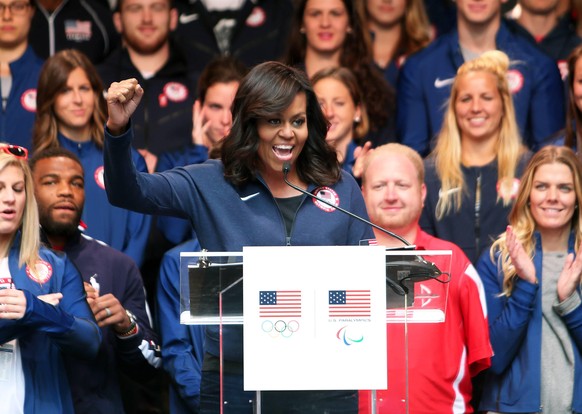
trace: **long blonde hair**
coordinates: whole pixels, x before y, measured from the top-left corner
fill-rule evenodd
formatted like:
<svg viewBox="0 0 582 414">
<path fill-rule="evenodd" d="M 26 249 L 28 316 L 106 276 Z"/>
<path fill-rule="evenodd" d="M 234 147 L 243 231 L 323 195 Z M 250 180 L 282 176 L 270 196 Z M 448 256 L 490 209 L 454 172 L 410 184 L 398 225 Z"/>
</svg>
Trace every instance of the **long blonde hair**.
<svg viewBox="0 0 582 414">
<path fill-rule="evenodd" d="M 511 203 L 512 187 L 517 165 L 520 158 L 526 151 L 521 139 L 515 116 L 514 106 L 507 79 L 507 73 L 509 66 L 509 59 L 506 54 L 500 51 L 495 50 L 486 52 L 476 59 L 466 62 L 458 69 L 457 74 L 452 86 L 450 98 L 448 102 L 443 124 L 438 136 L 436 146 L 431 156 L 434 157 L 436 170 L 441 182 L 441 193 L 445 195 L 439 199 L 436 208 L 436 218 L 440 219 L 453 210 L 458 211 L 461 206 L 465 185 L 462 169 L 462 148 L 461 135 L 458 125 L 455 112 L 455 103 L 458 96 L 459 78 L 471 72 L 484 72 L 493 74 L 497 81 L 497 88 L 501 97 L 503 114 L 501 120 L 496 148 L 498 168 L 498 179 L 504 191 L 498 191 L 505 207 Z M 459 191 L 450 191 L 457 188 Z"/>
<path fill-rule="evenodd" d="M 566 165 L 572 173 L 574 180 L 574 186 L 576 197 L 576 207 L 580 204 L 582 197 L 582 166 L 576 155 L 570 148 L 562 146 L 546 146 L 539 150 L 531 159 L 522 177 L 517 197 L 508 218 L 513 231 L 529 257 L 533 258 L 535 250 L 535 242 L 534 233 L 537 226 L 529 206 L 529 199 L 533 184 L 534 175 L 539 167 L 547 164 L 558 163 Z M 490 250 L 491 259 L 495 261 L 495 254 L 499 252 L 498 264 L 504 275 L 503 286 L 503 294 L 509 296 L 512 291 L 517 276 L 515 268 L 511 261 L 506 243 L 506 233 L 502 233 L 493 244 Z M 578 250 L 582 239 L 582 230 L 581 209 L 577 207 L 573 215 L 571 225 L 575 235 L 575 249 Z"/>
<path fill-rule="evenodd" d="M 40 245 L 39 232 L 39 218 L 37 204 L 34 195 L 33 179 L 26 160 L 4 153 L 0 153 L 0 171 L 4 171 L 6 167 L 13 166 L 20 169 L 24 175 L 26 199 L 22 219 L 20 226 L 21 230 L 21 239 L 19 257 L 19 267 L 22 267 L 25 263 L 36 278 L 36 264 L 39 259 L 39 249 Z M 4 254 L 8 254 L 14 241 L 15 233 L 10 240 L 9 244 L 2 249 Z"/>
</svg>

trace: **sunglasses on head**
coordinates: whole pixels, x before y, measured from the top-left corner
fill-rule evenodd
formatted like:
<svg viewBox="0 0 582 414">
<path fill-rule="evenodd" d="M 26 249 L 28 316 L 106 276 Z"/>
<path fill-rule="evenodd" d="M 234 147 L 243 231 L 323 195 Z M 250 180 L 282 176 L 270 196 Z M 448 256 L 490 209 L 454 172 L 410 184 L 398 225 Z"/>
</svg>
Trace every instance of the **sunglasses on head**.
<svg viewBox="0 0 582 414">
<path fill-rule="evenodd" d="M 24 147 L 19 146 L 15 145 L 4 145 L 0 144 L 0 151 L 1 151 L 7 154 L 12 155 L 18 158 L 21 158 L 26 160 L 28 157 L 28 150 Z"/>
</svg>

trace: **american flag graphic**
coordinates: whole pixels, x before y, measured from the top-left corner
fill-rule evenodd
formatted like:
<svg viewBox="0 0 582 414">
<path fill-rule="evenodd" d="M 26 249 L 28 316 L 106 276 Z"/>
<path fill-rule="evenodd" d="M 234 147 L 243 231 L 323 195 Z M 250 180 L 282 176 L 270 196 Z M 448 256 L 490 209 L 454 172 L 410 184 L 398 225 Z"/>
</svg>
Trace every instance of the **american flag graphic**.
<svg viewBox="0 0 582 414">
<path fill-rule="evenodd" d="M 276 291 L 259 291 L 259 317 L 301 317 L 301 290 L 280 290 Z"/>
<path fill-rule="evenodd" d="M 65 20 L 65 33 L 67 40 L 74 41 L 86 41 L 90 39 L 92 34 L 92 30 L 91 21 L 71 20 Z"/>
<path fill-rule="evenodd" d="M 329 290 L 329 317 L 371 317 L 371 303 L 370 290 Z"/>
</svg>

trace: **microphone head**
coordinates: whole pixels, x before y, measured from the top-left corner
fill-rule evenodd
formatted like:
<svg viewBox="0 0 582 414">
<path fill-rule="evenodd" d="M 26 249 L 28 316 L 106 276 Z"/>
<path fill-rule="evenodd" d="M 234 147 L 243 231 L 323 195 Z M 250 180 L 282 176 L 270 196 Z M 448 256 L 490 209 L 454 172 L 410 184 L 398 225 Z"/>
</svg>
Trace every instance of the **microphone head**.
<svg viewBox="0 0 582 414">
<path fill-rule="evenodd" d="M 282 171 L 285 176 L 290 172 L 291 168 L 291 164 L 288 162 L 284 162 L 283 166 Z"/>
</svg>

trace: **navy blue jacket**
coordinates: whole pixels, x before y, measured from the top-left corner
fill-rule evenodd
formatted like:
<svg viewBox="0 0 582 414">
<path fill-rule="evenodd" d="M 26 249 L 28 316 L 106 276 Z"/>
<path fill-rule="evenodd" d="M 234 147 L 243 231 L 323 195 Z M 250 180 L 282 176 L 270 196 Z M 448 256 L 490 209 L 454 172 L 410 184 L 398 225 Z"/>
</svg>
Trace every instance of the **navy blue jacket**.
<svg viewBox="0 0 582 414">
<path fill-rule="evenodd" d="M 269 60 L 279 60 L 284 54 L 288 39 L 291 17 L 293 13 L 292 0 L 245 0 L 241 9 L 223 14 L 208 11 L 200 0 L 191 0 L 175 3 L 179 13 L 179 19 L 176 33 L 189 59 L 191 65 L 197 70 L 202 71 L 207 64 L 215 57 L 220 54 L 231 55 L 250 67 Z M 215 23 L 223 17 L 229 23 L 220 26 L 228 26 L 232 23 L 230 35 L 219 41 L 215 35 L 214 28 Z"/>
<path fill-rule="evenodd" d="M 434 145 L 434 138 L 440 131 L 453 80 L 458 69 L 464 62 L 459 43 L 458 32 L 455 30 L 438 38 L 425 49 L 409 57 L 401 69 L 398 84 L 397 129 L 403 144 L 410 146 L 424 156 L 428 154 Z M 565 117 L 563 89 L 559 72 L 554 62 L 534 45 L 509 31 L 503 22 L 496 36 L 496 47 L 508 55 L 511 63 L 508 75 L 515 105 L 516 119 L 525 143 L 534 151 L 540 148 L 544 139 L 563 127 Z"/>
<path fill-rule="evenodd" d="M 540 49 L 554 60 L 559 65 L 566 62 L 569 55 L 574 48 L 582 43 L 582 39 L 577 33 L 575 23 L 568 13 L 559 19 L 557 24 L 548 34 L 538 41 L 517 21 L 513 20 L 508 20 L 507 22 L 509 29 L 529 40 L 533 44 L 537 45 Z M 561 74 L 564 79 L 568 72 Z"/>
<path fill-rule="evenodd" d="M 533 284 L 517 278 L 511 296 L 499 296 L 503 289 L 503 273 L 499 270 L 497 262 L 492 262 L 489 252 L 485 252 L 478 262 L 476 267 L 484 285 L 487 303 L 490 338 L 494 352 L 491 369 L 486 374 L 479 410 L 508 413 L 535 413 L 543 411 L 541 400 L 541 379 L 542 305 L 541 291 L 543 255 L 540 236 L 536 232 L 536 248 L 533 259 L 539 284 Z M 582 360 L 581 356 L 582 344 L 582 305 L 562 317 L 571 337 L 574 357 L 574 384 L 563 384 L 573 386 L 572 412 L 582 413 Z M 568 251 L 574 253 L 574 238 L 571 234 Z M 573 294 L 580 295 L 580 288 Z"/>
<path fill-rule="evenodd" d="M 419 224 L 424 231 L 439 238 L 453 242 L 460 247 L 471 261 L 475 263 L 483 251 L 487 249 L 498 235 L 506 230 L 508 215 L 512 207 L 512 203 L 504 207 L 503 200 L 497 200 L 498 194 L 498 168 L 496 160 L 482 167 L 468 167 L 462 166 L 462 171 L 465 182 L 465 190 L 463 195 L 461 208 L 457 211 L 450 212 L 438 221 L 436 217 L 436 208 L 441 192 L 441 182 L 436 171 L 433 159 L 429 158 L 425 162 L 425 181 L 427 193 Z M 520 161 L 517 167 L 514 190 L 514 194 L 517 193 L 520 177 L 531 155 L 527 153 Z"/>
<path fill-rule="evenodd" d="M 26 308 L 24 317 L 18 320 L 0 320 L 0 343 L 5 343 L 13 339 L 18 339 L 20 348 L 25 382 L 25 392 L 24 413 L 29 414 L 74 414 L 69 383 L 63 362 L 63 355 L 74 355 L 80 358 L 90 359 L 96 357 L 101 341 L 101 332 L 88 305 L 81 277 L 70 261 L 64 257 L 44 247 L 40 249 L 41 262 L 40 267 L 45 269 L 48 279 L 42 284 L 28 276 L 25 266 L 18 267 L 20 238 L 18 234 L 9 253 L 9 268 L 15 288 L 23 291 L 26 298 Z M 37 298 L 38 296 L 58 292 L 64 294 L 58 306 L 51 305 Z"/>
<path fill-rule="evenodd" d="M 99 295 L 111 293 L 116 297 L 124 308 L 132 312 L 138 320 L 138 334 L 127 338 L 119 338 L 110 327 L 101 328 L 103 340 L 96 358 L 91 360 L 81 360 L 68 355 L 65 360 L 76 413 L 123 413 L 124 411 L 117 369 L 138 380 L 153 374 L 152 369 L 162 364 L 156 349 L 157 338 L 151 329 L 146 309 L 145 293 L 140 273 L 135 263 L 126 255 L 97 241 L 77 233 L 71 237 L 63 249 L 67 256 L 79 271 L 84 282 L 90 283 L 91 275 L 95 277 L 100 286 Z"/>
<path fill-rule="evenodd" d="M 361 240 L 374 238 L 371 227 L 337 210 L 326 212 L 305 196 L 295 216 L 290 236 L 286 235 L 285 224 L 274 198 L 261 177 L 240 186 L 235 186 L 225 179 L 223 166 L 220 160 L 209 160 L 204 163 L 177 168 L 161 173 L 150 174 L 138 173 L 131 162 L 130 152 L 132 131 L 131 128 L 119 137 L 112 137 L 106 129 L 105 150 L 104 154 L 106 187 L 110 201 L 115 205 L 149 214 L 175 215 L 189 219 L 202 247 L 212 252 L 242 252 L 243 246 L 328 245 L 358 245 Z M 337 194 L 341 207 L 364 218 L 368 217 L 360 188 L 349 174 L 342 172 L 342 177 L 332 188 Z M 242 361 L 242 329 L 233 329 L 233 334 L 225 344 L 224 359 Z M 218 357 L 218 329 L 207 329 L 207 352 Z M 317 186 L 309 184 L 308 191 L 314 190 Z"/>
<path fill-rule="evenodd" d="M 156 155 L 169 151 L 175 151 L 191 143 L 192 129 L 192 109 L 196 96 L 196 87 L 199 74 L 187 65 L 186 57 L 173 41 L 170 44 L 170 57 L 163 67 L 151 78 L 145 79 L 132 62 L 126 48 L 120 48 L 116 50 L 104 61 L 97 68 L 106 89 L 113 82 L 129 78 L 136 78 L 142 87 L 147 91 L 133 115 L 132 121 L 135 129 L 135 139 L 132 145 L 137 149 L 144 148 Z"/>
<path fill-rule="evenodd" d="M 71 48 L 79 50 L 88 56 L 91 61 L 95 64 L 101 61 L 120 44 L 120 37 L 113 24 L 112 12 L 103 4 L 90 0 L 64 0 L 52 13 L 43 8 L 39 2 L 35 2 L 36 8 L 32 21 L 28 39 L 35 51 L 43 60 L 61 50 Z"/>
<path fill-rule="evenodd" d="M 12 77 L 12 84 L 5 110 L 0 105 L 0 141 L 22 146 L 30 150 L 32 149 L 32 131 L 36 114 L 36 95 L 38 79 L 43 62 L 34 52 L 30 45 L 21 57 L 9 64 Z"/>
</svg>

